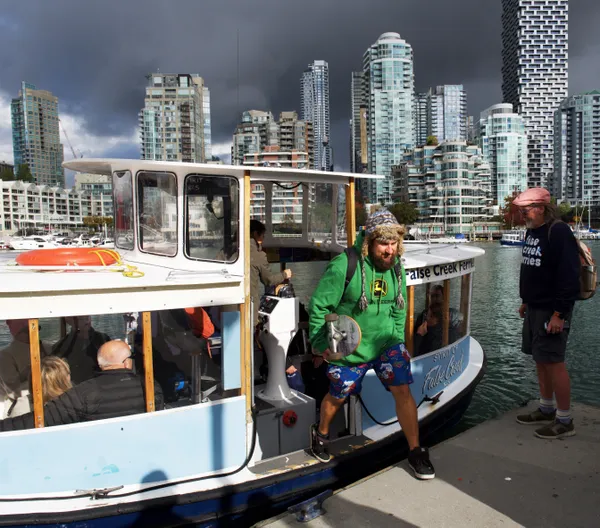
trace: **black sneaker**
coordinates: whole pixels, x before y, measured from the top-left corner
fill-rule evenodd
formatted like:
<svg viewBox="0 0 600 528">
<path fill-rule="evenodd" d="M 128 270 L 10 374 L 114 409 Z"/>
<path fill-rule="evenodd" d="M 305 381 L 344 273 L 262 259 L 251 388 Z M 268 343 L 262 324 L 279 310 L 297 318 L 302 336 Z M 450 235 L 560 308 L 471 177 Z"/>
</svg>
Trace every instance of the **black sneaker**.
<svg viewBox="0 0 600 528">
<path fill-rule="evenodd" d="M 553 439 L 559 439 L 576 435 L 574 424 L 572 419 L 568 425 L 557 420 L 554 421 L 554 422 L 539 429 L 538 429 L 533 433 L 539 438 L 552 440 Z"/>
<path fill-rule="evenodd" d="M 539 408 L 529 413 L 520 415 L 517 416 L 516 421 L 521 424 L 528 425 L 535 425 L 545 423 L 553 423 L 556 415 L 556 411 L 552 411 L 551 413 L 544 413 Z"/>
<path fill-rule="evenodd" d="M 329 453 L 329 437 L 323 435 L 318 432 L 318 424 L 313 424 L 310 431 L 311 437 L 311 446 L 310 450 L 313 456 L 321 462 L 326 463 L 331 460 L 331 456 Z"/>
<path fill-rule="evenodd" d="M 416 478 L 422 480 L 427 480 L 435 478 L 435 471 L 431 462 L 430 462 L 428 449 L 424 447 L 418 447 L 412 450 L 411 450 L 408 456 L 408 465 L 413 471 Z"/>
</svg>

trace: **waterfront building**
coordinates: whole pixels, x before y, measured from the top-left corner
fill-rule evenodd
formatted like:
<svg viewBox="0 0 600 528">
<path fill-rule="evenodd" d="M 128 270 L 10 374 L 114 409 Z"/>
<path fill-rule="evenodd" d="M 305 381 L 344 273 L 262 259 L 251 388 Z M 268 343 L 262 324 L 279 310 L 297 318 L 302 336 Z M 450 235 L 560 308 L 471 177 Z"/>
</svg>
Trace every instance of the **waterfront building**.
<svg viewBox="0 0 600 528">
<path fill-rule="evenodd" d="M 554 185 L 555 197 L 560 201 L 566 201 L 573 205 L 588 206 L 596 210 L 600 205 L 600 91 L 592 91 L 567 97 L 560 105 L 555 113 L 554 140 Z"/>
<path fill-rule="evenodd" d="M 170 74 L 154 73 L 148 76 L 144 107 L 139 113 L 141 148 L 141 159 L 153 160 L 193 162 L 200 163 L 211 157 L 210 112 L 210 96 L 208 88 L 204 84 L 204 80 L 197 74 Z"/>
<path fill-rule="evenodd" d="M 490 232 L 491 214 L 491 201 L 490 168 L 483 158 L 480 148 L 462 141 L 456 142 L 445 142 L 437 146 L 422 146 L 406 150 L 401 163 L 394 167 L 395 186 L 394 201 L 413 203 L 419 214 L 418 225 L 426 233 L 454 235 L 461 233 L 485 234 Z"/>
<path fill-rule="evenodd" d="M 492 106 L 481 113 L 479 124 L 479 132 L 477 141 L 482 150 L 484 159 L 489 163 L 491 174 L 491 188 L 494 205 L 504 208 L 505 198 L 516 192 L 521 192 L 527 188 L 527 138 L 523 117 L 515 113 L 511 104 L 504 103 Z"/>
<path fill-rule="evenodd" d="M 96 196 L 101 195 L 112 195 L 112 179 L 110 175 L 81 173 L 76 173 L 74 177 L 74 188 L 76 191 L 85 192 Z"/>
<path fill-rule="evenodd" d="M 467 141 L 467 95 L 463 85 L 443 85 L 429 90 L 425 93 L 416 94 L 415 99 L 416 121 L 416 146 L 425 145 L 428 136 L 435 136 L 440 143 L 446 141 Z"/>
<path fill-rule="evenodd" d="M 0 208 L 0 231 L 11 233 L 22 228 L 38 228 L 43 229 L 51 224 L 72 227 L 83 227 L 83 218 L 91 216 L 113 217 L 113 205 L 112 194 L 93 194 L 87 191 L 81 191 L 74 189 L 66 189 L 54 186 L 39 185 L 18 181 L 0 182 L 0 190 L 2 198 L 2 204 Z"/>
<path fill-rule="evenodd" d="M 363 69 L 367 104 L 368 146 L 368 172 L 385 176 L 385 180 L 377 180 L 360 183 L 366 201 L 373 203 L 391 203 L 393 191 L 392 167 L 401 161 L 405 149 L 412 148 L 415 139 L 414 114 L 414 84 L 413 51 L 411 45 L 401 38 L 398 33 L 390 32 L 381 35 L 366 51 L 363 56 Z"/>
<path fill-rule="evenodd" d="M 48 91 L 36 89 L 35 85 L 22 81 L 18 97 L 12 100 L 11 105 L 12 133 L 15 174 L 21 165 L 27 165 L 35 182 L 42 185 L 64 186 L 64 172 L 62 165 L 64 156 L 63 146 L 60 142 L 58 105 L 58 98 Z"/>
<path fill-rule="evenodd" d="M 301 79 L 301 120 L 312 123 L 314 138 L 314 155 L 311 167 L 316 170 L 333 170 L 333 161 L 331 145 L 330 126 L 329 81 L 329 70 L 328 63 L 323 60 L 314 60 L 303 73 Z"/>
<path fill-rule="evenodd" d="M 502 89 L 504 102 L 512 104 L 515 112 L 523 116 L 528 136 L 528 186 L 551 186 L 553 179 L 553 138 L 554 113 L 560 104 L 568 95 L 568 0 L 503 0 L 502 28 L 502 74 L 503 78 Z"/>
</svg>

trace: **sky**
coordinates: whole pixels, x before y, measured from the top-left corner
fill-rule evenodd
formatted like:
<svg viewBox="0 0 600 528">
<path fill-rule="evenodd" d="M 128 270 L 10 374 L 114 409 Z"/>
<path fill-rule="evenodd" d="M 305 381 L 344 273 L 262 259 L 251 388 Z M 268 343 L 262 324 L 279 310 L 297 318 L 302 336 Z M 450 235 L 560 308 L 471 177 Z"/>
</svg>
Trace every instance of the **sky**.
<svg viewBox="0 0 600 528">
<path fill-rule="evenodd" d="M 228 161 L 232 135 L 244 109 L 269 110 L 277 116 L 283 110 L 300 110 L 300 80 L 303 70 L 314 60 L 327 60 L 330 70 L 331 139 L 336 170 L 349 169 L 350 72 L 362 70 L 362 54 L 383 32 L 398 32 L 414 49 L 416 91 L 444 84 L 463 84 L 467 90 L 469 113 L 476 116 L 487 107 L 501 102 L 501 0 L 250 0 L 104 0 L 98 3 L 69 0 L 22 0 L 18 2 L 3 2 L 0 18 L 0 160 L 13 162 L 9 101 L 18 94 L 21 81 L 27 81 L 58 96 L 60 116 L 74 149 L 85 157 L 139 157 L 138 112 L 143 107 L 146 76 L 152 72 L 201 74 L 211 92 L 211 108 L 213 153 Z M 600 88 L 600 0 L 570 0 L 569 20 L 569 92 L 573 94 Z M 74 156 L 63 134 L 66 160 Z"/>
</svg>

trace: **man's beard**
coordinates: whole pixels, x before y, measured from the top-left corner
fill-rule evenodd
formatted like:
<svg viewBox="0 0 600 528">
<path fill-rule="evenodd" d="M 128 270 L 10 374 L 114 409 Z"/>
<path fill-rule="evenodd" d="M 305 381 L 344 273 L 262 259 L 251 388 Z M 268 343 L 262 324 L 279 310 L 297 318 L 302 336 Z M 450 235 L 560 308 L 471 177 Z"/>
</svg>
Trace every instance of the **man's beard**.
<svg viewBox="0 0 600 528">
<path fill-rule="evenodd" d="M 384 272 L 389 270 L 393 268 L 395 264 L 397 254 L 394 254 L 392 258 L 388 261 L 386 261 L 380 257 L 374 255 L 370 255 L 374 265 L 377 271 Z"/>
</svg>

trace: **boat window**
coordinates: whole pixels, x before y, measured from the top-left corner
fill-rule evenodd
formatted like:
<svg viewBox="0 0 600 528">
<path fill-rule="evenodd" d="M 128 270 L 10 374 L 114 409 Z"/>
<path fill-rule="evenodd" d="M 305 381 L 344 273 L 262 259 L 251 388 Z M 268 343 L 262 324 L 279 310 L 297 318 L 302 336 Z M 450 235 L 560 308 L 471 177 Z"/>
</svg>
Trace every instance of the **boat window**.
<svg viewBox="0 0 600 528">
<path fill-rule="evenodd" d="M 266 204 L 265 199 L 265 186 L 262 184 L 252 184 L 251 187 L 252 198 L 251 203 L 251 218 L 259 221 L 266 224 L 266 219 L 265 208 Z"/>
<path fill-rule="evenodd" d="M 308 211 L 308 234 L 309 240 L 323 241 L 331 237 L 332 233 L 333 219 L 333 186 L 328 184 L 310 184 L 308 187 L 309 196 Z"/>
<path fill-rule="evenodd" d="M 139 228 L 138 236 L 140 249 L 146 252 L 160 255 L 173 256 L 177 254 L 177 184 L 176 177 L 173 173 L 144 171 L 137 174 Z"/>
<path fill-rule="evenodd" d="M 133 190 L 131 173 L 128 171 L 113 172 L 114 221 L 115 241 L 116 247 L 121 249 L 130 250 L 134 249 L 133 228 Z"/>
<path fill-rule="evenodd" d="M 185 213 L 186 217 L 185 242 L 185 250 L 187 258 L 224 262 L 234 262 L 238 259 L 239 227 L 238 223 L 239 211 L 239 185 L 237 179 L 229 177 L 191 174 L 185 178 Z"/>
<path fill-rule="evenodd" d="M 42 389 L 44 403 L 56 398 L 65 392 L 96 377 L 100 372 L 97 358 L 99 347 L 114 339 L 123 340 L 127 338 L 128 318 L 122 314 L 110 314 L 108 315 L 80 316 L 40 319 L 38 323 Z M 32 412 L 30 337 L 27 319 L 0 321 L 0 419 L 11 418 Z"/>
<path fill-rule="evenodd" d="M 272 204 L 271 208 L 272 226 L 272 233 L 274 236 L 301 237 L 302 233 L 303 219 L 303 194 L 309 191 L 309 185 L 298 182 L 286 182 L 284 183 L 274 183 L 272 187 Z"/>
<path fill-rule="evenodd" d="M 156 383 L 161 387 L 165 403 L 165 408 L 175 408 L 218 399 L 223 396 L 221 374 L 222 345 L 221 340 L 220 307 L 205 308 L 185 308 L 151 312 L 153 365 Z"/>
<path fill-rule="evenodd" d="M 50 421 L 46 420 L 45 426 L 60 425 L 72 422 L 70 416 L 79 416 L 82 422 L 148 412 L 148 402 L 153 402 L 154 410 L 169 409 L 221 399 L 229 394 L 223 391 L 221 360 L 221 307 L 204 308 L 194 307 L 151 312 L 147 313 L 150 323 L 150 333 L 144 336 L 144 313 L 137 313 L 75 316 L 39 320 L 39 345 L 41 365 L 38 371 L 32 373 L 28 319 L 0 321 L 0 420 L 28 414 L 30 420 L 20 418 L 20 422 L 33 428 L 33 404 L 31 378 L 41 379 L 43 404 L 56 399 L 55 405 L 64 406 L 65 412 L 54 413 Z M 101 380 L 116 371 L 132 379 L 133 389 L 102 399 L 106 387 L 114 388 L 114 384 L 103 385 Z M 85 398 L 72 396 L 82 390 L 95 390 L 100 397 L 99 404 L 92 409 L 85 407 Z M 149 379 L 154 381 L 154 399 L 147 400 Z M 125 406 L 122 401 L 123 397 L 131 398 Z M 70 391 L 70 396 L 60 397 Z"/>
<path fill-rule="evenodd" d="M 413 356 L 417 357 L 439 349 L 454 343 L 466 335 L 469 312 L 468 304 L 469 294 L 468 281 L 461 276 L 443 281 L 430 283 L 414 286 L 415 293 L 413 335 Z"/>
</svg>

